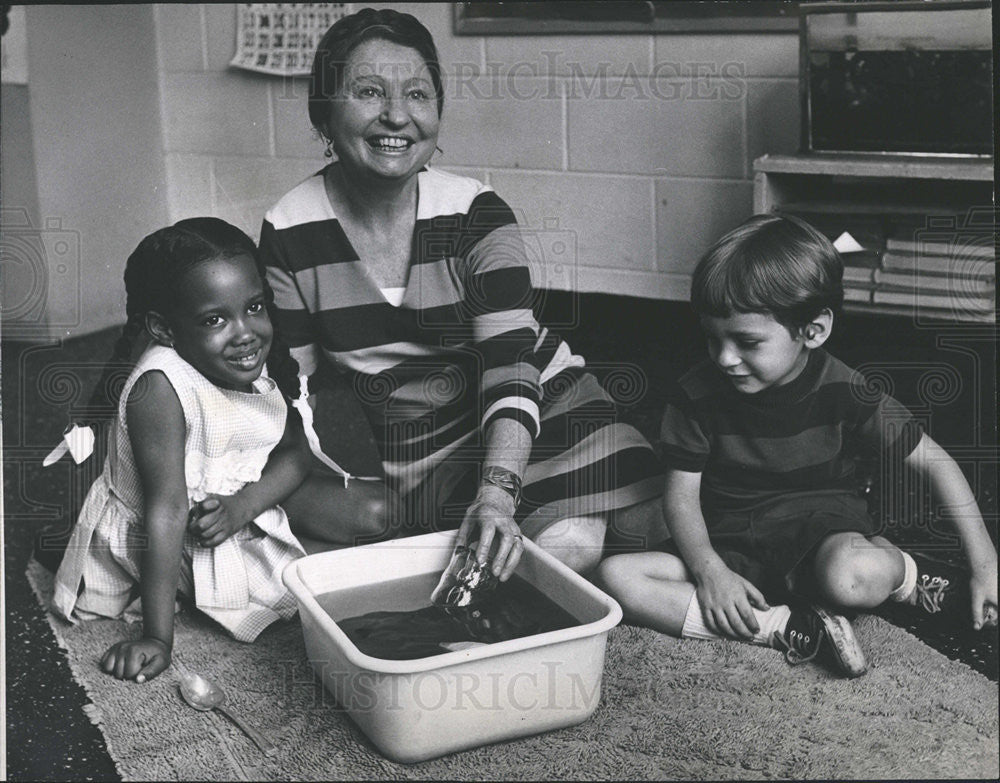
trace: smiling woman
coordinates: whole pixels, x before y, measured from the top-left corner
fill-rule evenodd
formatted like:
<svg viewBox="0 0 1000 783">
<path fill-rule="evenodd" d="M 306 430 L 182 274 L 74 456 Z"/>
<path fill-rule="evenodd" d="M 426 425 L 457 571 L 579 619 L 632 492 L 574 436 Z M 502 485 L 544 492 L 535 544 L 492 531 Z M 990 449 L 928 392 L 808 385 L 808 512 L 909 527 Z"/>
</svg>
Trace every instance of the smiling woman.
<svg viewBox="0 0 1000 783">
<path fill-rule="evenodd" d="M 540 326 L 532 311 L 533 292 L 525 249 L 512 210 L 492 189 L 473 179 L 446 174 L 431 167 L 444 105 L 441 69 L 430 33 L 416 18 L 390 10 L 365 9 L 334 24 L 319 44 L 310 84 L 309 117 L 337 160 L 284 196 L 265 216 L 260 243 L 275 297 L 276 342 L 269 368 L 289 394 L 298 394 L 302 375 L 316 392 L 324 364 L 349 374 L 379 446 L 387 487 L 357 484 L 346 490 L 340 477 L 316 470 L 284 505 L 296 534 L 323 542 L 354 544 L 404 533 L 460 527 L 459 541 L 479 541 L 477 556 L 483 564 L 493 548 L 493 573 L 506 580 L 520 559 L 525 534 L 580 572 L 596 566 L 606 544 L 621 544 L 620 527 L 636 534 L 638 545 L 664 531 L 659 516 L 660 469 L 649 443 L 633 428 L 618 421 L 613 401 L 563 341 Z"/>
<path fill-rule="evenodd" d="M 356 182 L 370 178 L 410 179 L 433 154 L 436 145 L 440 116 L 430 72 L 421 55 L 414 49 L 383 40 L 373 39 L 360 45 L 351 53 L 343 78 L 344 82 L 333 99 L 338 103 L 334 111 L 329 111 L 325 134 L 341 164 L 340 170 L 349 172 L 349 179 Z"/>
</svg>

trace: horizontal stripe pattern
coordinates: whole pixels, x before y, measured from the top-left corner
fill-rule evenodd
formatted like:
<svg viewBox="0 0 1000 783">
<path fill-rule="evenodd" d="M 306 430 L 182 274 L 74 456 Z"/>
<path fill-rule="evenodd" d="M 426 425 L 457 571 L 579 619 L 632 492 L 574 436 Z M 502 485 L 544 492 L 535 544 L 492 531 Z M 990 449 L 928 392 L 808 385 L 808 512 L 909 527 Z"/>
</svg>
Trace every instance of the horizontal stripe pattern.
<svg viewBox="0 0 1000 783">
<path fill-rule="evenodd" d="M 417 221 L 426 221 L 437 217 L 465 213 L 476 199 L 487 194 L 495 195 L 492 188 L 474 179 L 449 174 L 438 170 L 431 169 L 422 171 L 418 175 L 419 199 L 417 213 Z"/>
<path fill-rule="evenodd" d="M 280 232 L 299 225 L 334 219 L 333 211 L 326 194 L 322 170 L 306 179 L 290 191 L 273 207 L 265 213 L 265 221 Z"/>
<path fill-rule="evenodd" d="M 521 422 L 536 439 L 531 459 L 537 480 L 529 480 L 534 497 L 521 516 L 544 506 L 555 507 L 574 493 L 604 511 L 658 494 L 661 480 L 651 494 L 645 485 L 662 471 L 650 446 L 634 431 L 617 425 L 614 406 L 593 377 L 574 367 L 555 374 L 542 389 L 540 375 L 562 343 L 551 334 L 536 348 L 541 331 L 532 311 L 533 288 L 522 236 L 510 207 L 489 188 L 471 179 L 429 170 L 418 174 L 418 201 L 409 274 L 401 304 L 396 308 L 387 303 L 332 212 L 321 173 L 300 184 L 268 211 L 261 234 L 261 249 L 273 292 L 277 333 L 302 371 L 311 375 L 328 363 L 352 373 L 353 388 L 369 418 L 389 484 L 404 496 L 421 496 L 432 475 L 445 482 L 444 494 L 458 485 L 452 480 L 482 463 L 486 429 L 503 417 Z"/>
<path fill-rule="evenodd" d="M 756 437 L 749 439 L 737 433 L 718 433 L 714 440 L 720 454 L 741 454 L 741 463 L 728 466 L 734 469 L 752 469 L 767 470 L 780 473 L 823 464 L 835 459 L 844 448 L 842 428 L 826 425 L 803 428 L 800 432 L 776 437 Z"/>
<path fill-rule="evenodd" d="M 819 348 L 811 353 L 805 369 L 793 382 L 752 395 L 740 394 L 711 362 L 704 362 L 683 377 L 671 392 L 661 426 L 662 453 L 667 466 L 678 470 L 702 473 L 702 501 L 706 508 L 721 510 L 741 510 L 785 492 L 853 488 L 856 457 L 865 452 L 896 460 L 906 456 L 916 445 L 922 432 L 919 424 L 897 400 L 868 388 L 863 377 Z"/>
<path fill-rule="evenodd" d="M 398 342 L 347 351 L 329 351 L 325 352 L 335 365 L 371 376 L 375 376 L 389 369 L 397 367 L 409 360 L 436 357 L 440 355 L 434 347 L 410 342 Z"/>
<path fill-rule="evenodd" d="M 633 427 L 623 423 L 615 422 L 586 436 L 556 456 L 534 462 L 527 467 L 524 477 L 524 483 L 531 484 L 550 479 L 561 473 L 578 470 L 598 459 L 602 459 L 626 448 L 646 448 L 648 444 L 644 437 Z"/>
<path fill-rule="evenodd" d="M 423 483 L 431 472 L 464 444 L 474 437 L 475 432 L 468 432 L 456 440 L 450 441 L 445 445 L 422 458 L 416 459 L 410 458 L 409 454 L 401 455 L 390 454 L 383 458 L 383 469 L 388 482 L 402 497 L 412 492 Z"/>
<path fill-rule="evenodd" d="M 608 511 L 627 508 L 655 497 L 662 492 L 663 481 L 661 476 L 650 477 L 626 485 L 580 497 L 572 496 L 561 498 L 534 509 L 519 520 L 522 533 L 531 538 L 535 538 L 551 525 L 564 519 L 586 516 L 607 516 Z"/>
<path fill-rule="evenodd" d="M 491 423 L 504 415 L 515 418 L 520 421 L 524 421 L 526 416 L 533 426 L 528 428 L 534 437 L 540 433 L 540 417 L 537 403 L 524 397 L 512 396 L 499 399 L 492 403 L 483 414 L 483 429 L 487 430 Z M 518 412 L 525 415 L 514 414 Z"/>
<path fill-rule="evenodd" d="M 474 336 L 475 341 L 479 342 L 526 329 L 530 330 L 533 334 L 537 334 L 538 326 L 531 309 L 518 309 L 484 313 L 473 318 Z"/>
</svg>

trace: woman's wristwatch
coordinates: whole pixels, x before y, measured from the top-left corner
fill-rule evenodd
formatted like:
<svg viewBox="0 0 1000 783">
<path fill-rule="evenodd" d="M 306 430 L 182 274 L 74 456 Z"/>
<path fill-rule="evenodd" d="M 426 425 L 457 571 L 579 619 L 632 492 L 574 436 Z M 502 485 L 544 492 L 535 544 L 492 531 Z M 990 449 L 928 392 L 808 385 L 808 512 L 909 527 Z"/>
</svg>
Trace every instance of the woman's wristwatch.
<svg viewBox="0 0 1000 783">
<path fill-rule="evenodd" d="M 520 505 L 522 497 L 522 480 L 515 472 L 498 466 L 484 466 L 481 475 L 481 482 L 499 487 L 510 495 L 514 500 L 515 508 Z"/>
</svg>

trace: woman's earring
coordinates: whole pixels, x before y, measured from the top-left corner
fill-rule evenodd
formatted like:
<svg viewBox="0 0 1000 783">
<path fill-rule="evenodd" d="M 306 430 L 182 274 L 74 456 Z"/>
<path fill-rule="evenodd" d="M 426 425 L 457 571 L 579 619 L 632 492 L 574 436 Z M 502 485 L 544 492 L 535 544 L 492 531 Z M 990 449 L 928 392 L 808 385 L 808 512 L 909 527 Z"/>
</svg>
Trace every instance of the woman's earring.
<svg viewBox="0 0 1000 783">
<path fill-rule="evenodd" d="M 324 152 L 324 156 L 331 159 L 334 155 L 334 140 L 331 138 L 327 140 L 326 147 Z"/>
<path fill-rule="evenodd" d="M 437 152 L 443 156 L 444 154 L 443 150 L 438 146 L 435 147 L 435 148 Z"/>
</svg>

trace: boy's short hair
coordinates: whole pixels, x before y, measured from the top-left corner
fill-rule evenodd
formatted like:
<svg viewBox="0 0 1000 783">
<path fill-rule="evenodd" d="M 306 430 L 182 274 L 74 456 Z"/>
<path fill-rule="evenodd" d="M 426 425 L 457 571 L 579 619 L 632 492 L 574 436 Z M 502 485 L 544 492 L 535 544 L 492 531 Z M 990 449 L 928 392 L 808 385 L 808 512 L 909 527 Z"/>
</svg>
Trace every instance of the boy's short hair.
<svg viewBox="0 0 1000 783">
<path fill-rule="evenodd" d="M 752 217 L 720 238 L 701 258 L 693 273 L 691 296 L 692 307 L 700 315 L 726 317 L 736 312 L 768 313 L 794 333 L 810 322 L 825 308 L 837 313 L 843 302 L 843 262 L 838 252 L 826 237 L 807 223 L 793 216 L 761 213 Z"/>
</svg>

